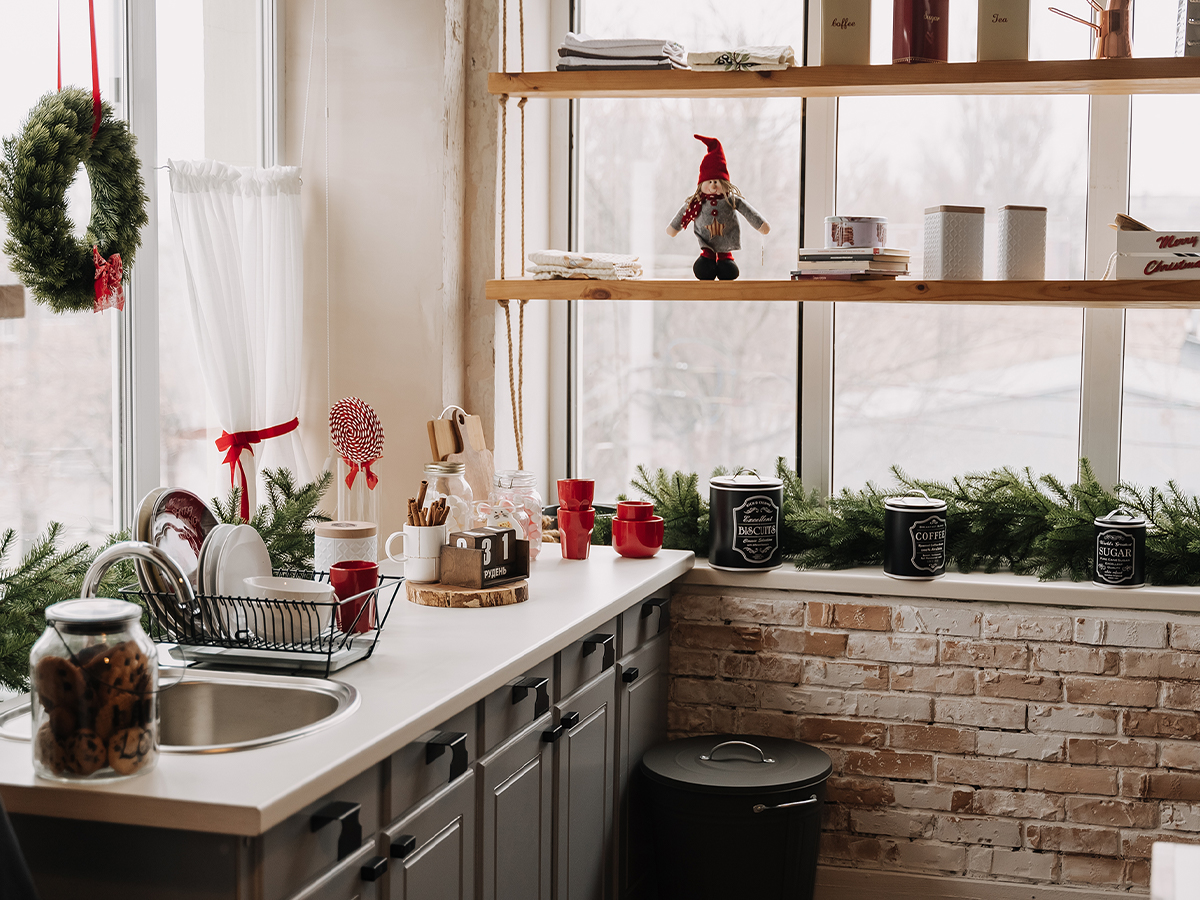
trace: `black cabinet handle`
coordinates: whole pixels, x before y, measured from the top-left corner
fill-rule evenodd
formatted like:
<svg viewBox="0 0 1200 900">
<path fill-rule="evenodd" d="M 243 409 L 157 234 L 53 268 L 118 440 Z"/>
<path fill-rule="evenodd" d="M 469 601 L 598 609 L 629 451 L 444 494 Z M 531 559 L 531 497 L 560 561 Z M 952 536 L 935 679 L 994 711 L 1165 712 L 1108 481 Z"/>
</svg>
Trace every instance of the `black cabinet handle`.
<svg viewBox="0 0 1200 900">
<path fill-rule="evenodd" d="M 387 872 L 388 866 L 388 861 L 385 857 L 379 856 L 375 856 L 370 859 L 361 867 L 360 872 L 363 881 L 371 882 L 375 882 Z"/>
<path fill-rule="evenodd" d="M 626 667 L 622 673 L 622 681 L 627 684 L 632 683 L 638 679 L 640 675 L 639 669 L 636 667 Z"/>
<path fill-rule="evenodd" d="M 416 836 L 409 834 L 401 834 L 390 844 L 390 854 L 392 858 L 403 860 L 415 850 L 417 845 Z"/>
<path fill-rule="evenodd" d="M 542 741 L 549 743 L 555 743 L 559 740 L 566 729 L 561 723 L 551 729 L 542 732 Z"/>
<path fill-rule="evenodd" d="M 468 765 L 468 754 L 466 742 L 467 734 L 458 732 L 442 732 L 426 743 L 426 761 L 427 765 L 440 757 L 448 746 L 452 752 L 449 777 L 448 781 L 452 781 L 466 772 Z"/>
<path fill-rule="evenodd" d="M 656 609 L 659 613 L 659 618 L 656 634 L 662 633 L 664 614 L 664 607 L 669 601 L 669 597 L 652 597 L 644 601 L 641 607 L 640 614 L 641 619 L 648 618 Z"/>
<path fill-rule="evenodd" d="M 595 633 L 584 638 L 582 642 L 582 656 L 587 657 L 599 646 L 603 647 L 602 669 L 611 668 L 615 661 L 615 635 L 611 634 Z"/>
<path fill-rule="evenodd" d="M 531 676 L 520 679 L 512 685 L 512 702 L 514 706 L 526 698 L 530 690 L 536 691 L 534 718 L 539 718 L 549 711 L 550 703 L 548 688 L 548 679 L 544 677 Z"/>
<path fill-rule="evenodd" d="M 363 841 L 361 825 L 359 819 L 361 809 L 360 804 L 343 801 L 337 801 L 327 804 L 312 815 L 310 822 L 311 831 L 316 832 L 333 822 L 341 822 L 341 828 L 338 840 L 337 857 L 339 861 L 357 850 Z"/>
<path fill-rule="evenodd" d="M 561 725 L 566 729 L 571 729 L 578 725 L 580 720 L 580 713 L 573 711 L 562 714 L 560 721 Z"/>
</svg>

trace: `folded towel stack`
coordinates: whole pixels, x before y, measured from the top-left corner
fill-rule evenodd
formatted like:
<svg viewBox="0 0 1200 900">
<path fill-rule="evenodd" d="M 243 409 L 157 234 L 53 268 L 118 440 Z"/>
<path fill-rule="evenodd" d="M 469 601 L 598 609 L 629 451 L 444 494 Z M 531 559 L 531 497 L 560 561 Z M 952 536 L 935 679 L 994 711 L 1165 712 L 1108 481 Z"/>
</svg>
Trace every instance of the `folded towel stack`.
<svg viewBox="0 0 1200 900">
<path fill-rule="evenodd" d="M 596 39 L 585 34 L 568 32 L 558 51 L 560 59 L 557 69 L 561 71 L 629 69 L 655 69 L 688 68 L 686 54 L 683 46 L 675 42 L 658 39 Z"/>
<path fill-rule="evenodd" d="M 793 48 L 789 46 L 744 46 L 726 50 L 688 53 L 688 62 L 691 68 L 700 71 L 740 71 L 744 70 L 761 71 L 782 70 L 796 65 Z"/>
<path fill-rule="evenodd" d="M 642 276 L 642 268 L 636 256 L 604 253 L 585 254 L 554 250 L 529 252 L 528 259 L 533 264 L 526 269 L 536 279 L 566 278 L 581 279 L 621 280 L 636 278 Z"/>
</svg>

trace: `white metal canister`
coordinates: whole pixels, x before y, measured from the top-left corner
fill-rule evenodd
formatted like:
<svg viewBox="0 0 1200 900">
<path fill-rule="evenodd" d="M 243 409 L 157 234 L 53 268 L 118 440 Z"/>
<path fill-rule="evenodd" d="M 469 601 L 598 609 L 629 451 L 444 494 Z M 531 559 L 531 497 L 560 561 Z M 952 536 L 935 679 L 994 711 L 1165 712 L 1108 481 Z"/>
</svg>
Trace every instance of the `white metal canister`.
<svg viewBox="0 0 1200 900">
<path fill-rule="evenodd" d="M 990 60 L 1028 60 L 1030 0 L 980 0 L 978 10 L 978 28 L 977 32 L 978 48 L 977 58 L 981 61 Z"/>
<path fill-rule="evenodd" d="M 821 56 L 821 65 L 866 65 L 870 63 L 870 36 L 871 0 L 821 0 L 823 18 Z"/>
<path fill-rule="evenodd" d="M 859 248 L 885 248 L 887 240 L 887 219 L 883 217 L 849 216 L 834 215 L 825 217 L 825 247 L 829 249 L 854 247 Z"/>
<path fill-rule="evenodd" d="M 983 276 L 985 210 L 981 207 L 951 206 L 938 206 L 925 209 L 924 221 L 924 254 L 923 277 L 930 280 L 980 280 Z"/>
<path fill-rule="evenodd" d="M 998 278 L 1002 280 L 1041 280 L 1045 278 L 1047 223 L 1047 211 L 1046 207 L 1016 206 L 1001 207 L 999 214 L 999 239 Z"/>
<path fill-rule="evenodd" d="M 378 561 L 379 557 L 377 543 L 377 527 L 373 522 L 353 521 L 335 521 L 315 525 L 314 570 L 318 572 L 327 572 L 332 564 L 341 561 L 355 560 Z"/>
</svg>

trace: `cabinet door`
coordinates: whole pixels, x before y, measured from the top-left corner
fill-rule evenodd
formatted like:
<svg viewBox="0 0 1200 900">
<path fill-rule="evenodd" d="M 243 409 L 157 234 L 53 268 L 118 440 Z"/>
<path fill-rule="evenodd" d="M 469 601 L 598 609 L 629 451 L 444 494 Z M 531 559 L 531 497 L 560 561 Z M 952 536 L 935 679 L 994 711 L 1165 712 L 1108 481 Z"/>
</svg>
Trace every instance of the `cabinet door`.
<svg viewBox="0 0 1200 900">
<path fill-rule="evenodd" d="M 475 900 L 475 776 L 469 771 L 445 790 L 436 795 L 384 831 L 383 855 L 391 856 L 389 900 Z"/>
<path fill-rule="evenodd" d="M 289 900 L 379 900 L 383 894 L 380 890 L 386 870 L 386 860 L 376 855 L 375 840 L 365 844 L 355 853 L 345 859 L 325 875 L 314 881 L 292 896 Z"/>
<path fill-rule="evenodd" d="M 553 747 L 544 737 L 551 724 L 551 715 L 545 715 L 480 760 L 477 767 L 480 786 L 480 838 L 483 845 L 480 860 L 481 900 L 551 900 L 551 882 Z"/>
<path fill-rule="evenodd" d="M 611 868 L 616 711 L 616 673 L 611 669 L 559 704 L 560 722 L 565 727 L 558 742 L 555 815 L 556 841 L 554 856 L 556 867 L 557 900 L 605 900 L 612 897 Z"/>
<path fill-rule="evenodd" d="M 668 658 L 668 634 L 661 634 L 618 663 L 619 746 L 618 757 L 618 819 L 616 833 L 618 864 L 618 897 L 623 899 L 653 896 L 653 841 L 649 813 L 645 806 L 644 787 L 639 766 L 642 757 L 649 748 L 667 739 Z"/>
</svg>

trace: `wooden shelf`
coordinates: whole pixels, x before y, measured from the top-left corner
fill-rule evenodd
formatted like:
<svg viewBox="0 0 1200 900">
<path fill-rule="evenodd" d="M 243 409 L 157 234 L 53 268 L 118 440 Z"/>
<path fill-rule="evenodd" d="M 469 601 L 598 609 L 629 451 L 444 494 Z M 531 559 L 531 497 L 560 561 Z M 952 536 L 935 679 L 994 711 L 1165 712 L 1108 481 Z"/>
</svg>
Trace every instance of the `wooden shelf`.
<svg viewBox="0 0 1200 900">
<path fill-rule="evenodd" d="M 1155 309 L 1200 308 L 1200 280 L 1044 281 L 949 281 L 893 280 L 801 282 L 788 280 L 740 280 L 732 282 L 640 279 L 623 281 L 506 279 L 487 281 L 485 297 L 489 300 L 643 300 L 704 302 L 729 301 L 915 303 L 945 305 L 1020 306 L 1096 308 L 1144 308 Z"/>
<path fill-rule="evenodd" d="M 994 61 L 965 63 L 861 66 L 807 66 L 772 72 L 701 72 L 685 70 L 489 73 L 489 93 L 541 98 L 796 97 L 940 95 L 1074 94 L 1184 94 L 1200 92 L 1200 58 L 1152 58 L 1138 59 L 1035 61 Z"/>
</svg>

